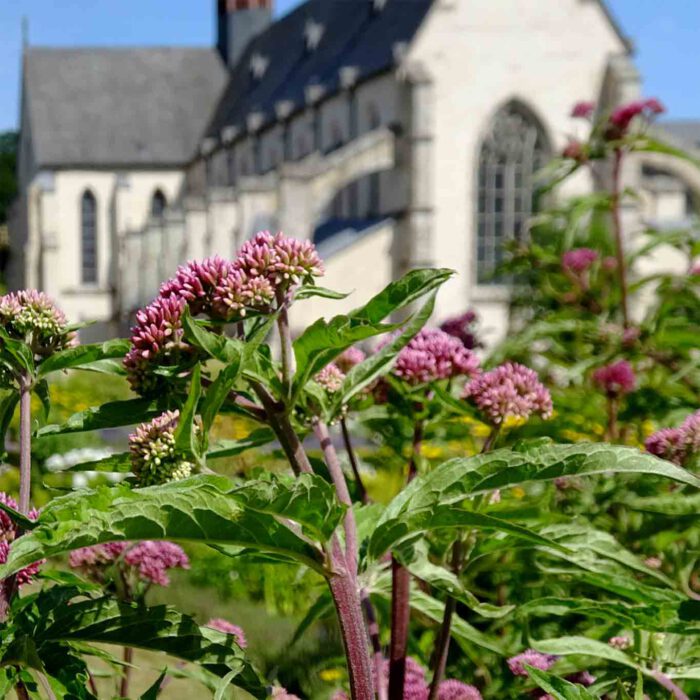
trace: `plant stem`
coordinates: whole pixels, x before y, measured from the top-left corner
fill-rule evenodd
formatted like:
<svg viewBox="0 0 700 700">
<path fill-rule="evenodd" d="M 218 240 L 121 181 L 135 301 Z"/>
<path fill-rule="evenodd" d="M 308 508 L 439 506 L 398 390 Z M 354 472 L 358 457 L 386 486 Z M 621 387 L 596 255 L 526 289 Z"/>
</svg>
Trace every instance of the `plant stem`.
<svg viewBox="0 0 700 700">
<path fill-rule="evenodd" d="M 403 700 L 408 636 L 410 619 L 410 572 L 392 556 L 392 570 L 391 635 L 389 661 L 389 700 Z"/>
<path fill-rule="evenodd" d="M 356 583 L 356 578 L 347 568 L 346 558 L 341 549 L 337 538 L 334 538 L 332 545 L 331 562 L 334 572 L 328 580 L 330 589 L 338 616 L 347 659 L 351 696 L 352 700 L 374 700 L 373 686 L 367 632 L 362 615 L 361 603 Z"/>
<path fill-rule="evenodd" d="M 313 429 L 323 452 L 325 461 L 334 484 L 339 501 L 347 506 L 344 522 L 344 526 L 347 568 L 354 579 L 357 574 L 357 566 L 358 546 L 356 522 L 348 487 L 327 427 L 324 422 L 317 418 L 313 423 Z"/>
<path fill-rule="evenodd" d="M 455 596 L 449 596 L 446 602 L 441 626 L 435 650 L 435 666 L 428 700 L 433 700 L 437 698 L 439 685 L 444 675 L 450 643 L 452 618 L 456 610 L 457 602 Z M 451 567 L 454 574 L 458 577 L 461 572 L 465 553 L 462 541 L 458 539 L 453 546 Z"/>
<path fill-rule="evenodd" d="M 653 674 L 654 679 L 663 687 L 671 692 L 673 696 L 676 700 L 690 700 L 688 695 L 682 690 L 666 675 L 659 671 L 655 671 Z"/>
<path fill-rule="evenodd" d="M 361 499 L 363 503 L 368 503 L 368 496 L 361 477 L 357 460 L 352 444 L 345 416 L 340 419 L 341 430 L 345 447 Z"/>
<path fill-rule="evenodd" d="M 313 470 L 300 440 L 293 428 L 285 412 L 284 407 L 280 407 L 266 388 L 258 382 L 250 383 L 264 407 L 271 426 L 277 437 L 296 476 L 302 473 L 313 473 Z"/>
<path fill-rule="evenodd" d="M 30 700 L 30 697 L 26 687 L 22 681 L 19 681 L 15 687 L 15 690 L 18 700 Z"/>
<path fill-rule="evenodd" d="M 498 437 L 499 436 L 502 424 L 499 423 L 492 426 L 491 431 L 488 436 L 482 447 L 481 454 L 484 454 L 492 450 Z"/>
<path fill-rule="evenodd" d="M 372 646 L 373 654 L 374 677 L 377 686 L 376 690 L 379 700 L 387 700 L 387 689 L 386 685 L 383 681 L 383 663 L 384 659 L 381 644 L 379 627 L 374 609 L 368 591 L 363 588 L 360 592 L 361 601 L 367 623 L 368 632 Z"/>
<path fill-rule="evenodd" d="M 20 433 L 19 437 L 20 467 L 20 480 L 19 511 L 24 515 L 28 514 L 31 494 L 31 395 L 32 383 L 30 378 L 25 375 L 20 380 Z"/>
<path fill-rule="evenodd" d="M 278 311 L 277 325 L 280 338 L 280 345 L 282 368 L 282 381 L 287 400 L 291 395 L 292 379 L 295 371 L 294 362 L 294 357 L 289 322 L 288 309 L 287 311 L 288 303 L 284 290 L 279 286 L 276 292 L 276 296 Z"/>
<path fill-rule="evenodd" d="M 390 658 L 389 671 L 389 700 L 403 700 L 405 680 L 406 660 L 410 619 L 410 572 L 392 556 L 392 586 Z M 422 419 L 415 420 L 412 444 L 412 450 L 407 479 L 408 484 L 417 474 L 417 466 L 422 444 L 424 432 L 424 424 Z M 416 411 L 422 410 L 422 404 L 416 404 Z"/>
<path fill-rule="evenodd" d="M 608 440 L 612 442 L 618 440 L 618 428 L 617 424 L 618 408 L 618 403 L 616 398 L 609 395 L 607 400 L 608 418 L 607 434 Z"/>
<path fill-rule="evenodd" d="M 125 664 L 122 675 L 120 686 L 120 696 L 124 698 L 128 698 L 128 692 L 131 673 L 131 666 L 133 659 L 133 648 L 129 647 L 124 647 L 123 652 L 123 660 Z"/>
<path fill-rule="evenodd" d="M 623 239 L 620 205 L 621 201 L 621 177 L 623 158 L 623 152 L 621 148 L 617 148 L 614 153 L 612 179 L 612 201 L 611 199 L 613 227 L 615 240 L 617 265 L 621 296 L 621 306 L 624 328 L 629 328 L 628 301 L 628 294 Z"/>
</svg>

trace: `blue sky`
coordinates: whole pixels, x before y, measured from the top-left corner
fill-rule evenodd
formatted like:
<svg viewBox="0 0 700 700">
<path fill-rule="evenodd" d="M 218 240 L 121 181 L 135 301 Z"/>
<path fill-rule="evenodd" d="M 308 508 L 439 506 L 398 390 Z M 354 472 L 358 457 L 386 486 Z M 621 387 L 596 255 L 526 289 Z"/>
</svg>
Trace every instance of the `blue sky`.
<svg viewBox="0 0 700 700">
<path fill-rule="evenodd" d="M 54 0 L 0 0 L 0 131 L 17 126 L 22 16 L 28 17 L 30 43 L 46 45 L 206 45 L 212 42 L 214 0 Z M 645 79 L 645 94 L 659 97 L 668 105 L 670 118 L 700 118 L 700 1 L 694 0 L 608 0 L 610 7 L 637 48 L 636 61 Z M 277 0 L 277 11 L 282 14 L 297 4 L 299 0 Z M 509 0 L 493 0 L 508 5 Z M 541 2 L 556 2 L 560 0 L 537 0 Z"/>
</svg>

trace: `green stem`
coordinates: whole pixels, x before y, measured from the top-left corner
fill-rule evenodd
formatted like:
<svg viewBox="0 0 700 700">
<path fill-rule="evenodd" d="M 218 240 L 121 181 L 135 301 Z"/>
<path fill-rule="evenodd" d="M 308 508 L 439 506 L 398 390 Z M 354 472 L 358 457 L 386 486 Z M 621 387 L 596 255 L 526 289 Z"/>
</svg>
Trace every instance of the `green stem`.
<svg viewBox="0 0 700 700">
<path fill-rule="evenodd" d="M 341 430 L 345 447 L 354 477 L 360 496 L 362 503 L 369 503 L 369 498 L 361 477 L 355 452 L 352 445 L 351 438 L 347 425 L 345 415 L 340 420 Z"/>
<path fill-rule="evenodd" d="M 287 307 L 288 305 L 284 290 L 280 286 L 276 292 L 276 297 L 278 309 L 277 325 L 280 338 L 280 345 L 282 369 L 282 381 L 287 401 L 291 396 L 292 380 L 295 372 L 293 348 L 291 338 L 291 334 Z"/>
<path fill-rule="evenodd" d="M 621 201 L 621 180 L 623 157 L 623 149 L 617 148 L 614 153 L 613 163 L 612 184 L 613 189 L 611 203 L 614 235 L 615 239 L 617 265 L 621 296 L 621 307 L 624 327 L 629 328 L 628 299 L 628 294 L 621 215 L 620 207 Z"/>
</svg>

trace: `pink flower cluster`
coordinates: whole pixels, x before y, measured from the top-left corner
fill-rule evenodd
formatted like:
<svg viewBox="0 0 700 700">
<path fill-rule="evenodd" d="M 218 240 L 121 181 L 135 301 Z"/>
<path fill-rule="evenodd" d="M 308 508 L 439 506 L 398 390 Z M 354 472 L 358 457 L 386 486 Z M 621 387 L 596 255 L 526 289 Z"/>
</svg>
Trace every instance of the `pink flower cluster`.
<svg viewBox="0 0 700 700">
<path fill-rule="evenodd" d="M 176 544 L 165 541 L 142 541 L 137 543 L 117 542 L 96 545 L 75 550 L 69 556 L 70 566 L 81 570 L 87 575 L 99 582 L 104 582 L 106 570 L 116 564 L 120 564 L 126 567 L 128 573 L 133 572 L 143 582 L 168 587 L 170 580 L 167 571 L 176 568 L 189 569 L 189 559 L 183 550 Z"/>
<path fill-rule="evenodd" d="M 161 286 L 159 297 L 147 307 L 138 312 L 131 337 L 132 346 L 124 361 L 132 388 L 139 394 L 155 393 L 165 380 L 154 373 L 155 367 L 177 365 L 182 353 L 195 352 L 183 339 L 181 317 L 186 305 L 193 315 L 204 315 L 213 320 L 230 322 L 245 317 L 249 310 L 268 312 L 277 296 L 286 293 L 291 286 L 324 275 L 323 266 L 313 243 L 284 236 L 281 232 L 275 235 L 265 231 L 257 234 L 242 246 L 234 261 L 227 261 L 217 256 L 198 261 L 192 261 L 179 268 L 175 276 Z"/>
<path fill-rule="evenodd" d="M 441 324 L 440 329 L 446 333 L 460 340 L 465 347 L 470 350 L 481 346 L 481 343 L 477 339 L 474 327 L 478 319 L 476 312 L 472 310 L 468 310 L 462 314 L 449 318 Z"/>
<path fill-rule="evenodd" d="M 442 379 L 447 379 L 459 376 L 474 376 L 477 372 L 479 363 L 477 357 L 456 338 L 438 329 L 423 329 L 399 352 L 393 371 L 395 375 L 408 382 L 415 385 Z"/>
<path fill-rule="evenodd" d="M 131 347 L 124 359 L 128 380 L 133 390 L 140 394 L 154 393 L 164 382 L 164 378 L 153 373 L 157 366 L 175 364 L 183 355 L 192 352 L 192 348 L 183 340 L 182 315 L 186 303 L 184 299 L 174 296 L 159 297 L 146 307 L 136 313 L 136 324 L 131 331 Z"/>
<path fill-rule="evenodd" d="M 578 101 L 572 109 L 571 116 L 574 118 L 590 119 L 593 115 L 597 105 L 591 101 Z"/>
<path fill-rule="evenodd" d="M 334 363 L 330 363 L 319 372 L 318 372 L 314 378 L 316 382 L 322 386 L 328 393 L 334 393 L 340 390 L 345 379 L 345 373 Z"/>
<path fill-rule="evenodd" d="M 12 544 L 20 535 L 19 529 L 9 515 L 5 511 L 0 511 L 0 564 L 6 563 L 9 556 L 10 549 Z M 21 586 L 32 581 L 34 576 L 38 573 L 40 567 L 44 560 L 42 560 L 31 564 L 18 572 L 16 575 L 17 584 Z M 16 510 L 18 509 L 18 505 L 14 498 L 3 492 L 0 492 L 0 502 Z M 32 520 L 37 520 L 39 513 L 36 509 L 29 510 L 28 517 Z"/>
<path fill-rule="evenodd" d="M 235 639 L 239 647 L 243 648 L 247 648 L 247 641 L 244 632 L 242 628 L 222 618 L 212 618 L 206 623 L 206 627 L 219 631 L 225 634 L 232 635 Z"/>
<path fill-rule="evenodd" d="M 533 413 L 545 418 L 550 418 L 553 408 L 550 393 L 539 380 L 537 373 L 533 370 L 520 364 L 508 362 L 478 376 L 473 379 L 465 386 L 463 397 L 473 402 L 492 424 L 497 425 L 510 417 L 528 419 Z"/>
<path fill-rule="evenodd" d="M 77 344 L 77 335 L 68 329 L 66 317 L 47 295 L 36 290 L 22 290 L 0 296 L 0 324 L 11 337 L 29 342 L 34 353 L 40 356 L 45 356 Z"/>
<path fill-rule="evenodd" d="M 682 466 L 692 457 L 700 453 L 700 410 L 688 416 L 678 428 L 663 428 L 648 437 L 645 443 L 645 448 L 649 453 Z"/>
<path fill-rule="evenodd" d="M 528 650 L 508 659 L 507 663 L 511 672 L 517 676 L 527 677 L 528 673 L 525 667 L 527 665 L 543 671 L 548 671 L 554 664 L 557 661 L 558 657 L 554 655 L 544 654 L 532 649 Z"/>
<path fill-rule="evenodd" d="M 591 266 L 595 263 L 599 256 L 597 252 L 589 248 L 584 247 L 567 251 L 562 255 L 561 264 L 564 271 L 578 276 L 579 275 L 589 270 Z"/>
<path fill-rule="evenodd" d="M 175 433 L 179 420 L 179 411 L 168 411 L 148 422 L 138 426 L 135 432 L 129 436 L 129 444 L 131 456 L 132 469 L 140 485 L 145 486 L 160 484 L 183 479 L 191 475 L 194 464 L 188 461 L 185 455 L 176 448 L 175 439 Z"/>
<path fill-rule="evenodd" d="M 630 364 L 625 360 L 621 360 L 612 364 L 596 369 L 593 374 L 593 381 L 597 385 L 611 398 L 618 398 L 633 391 L 636 385 L 636 377 Z"/>
<path fill-rule="evenodd" d="M 626 134 L 631 124 L 634 119 L 641 116 L 649 120 L 665 112 L 665 108 L 661 102 L 656 98 L 650 98 L 645 100 L 638 100 L 620 106 L 615 109 L 610 116 L 608 128 L 606 132 L 607 138 L 612 139 L 620 138 Z"/>
<path fill-rule="evenodd" d="M 341 371 L 345 373 L 349 372 L 352 368 L 361 363 L 366 359 L 366 353 L 360 349 L 354 346 L 351 346 L 344 351 L 341 355 L 336 358 L 335 363 Z"/>
</svg>

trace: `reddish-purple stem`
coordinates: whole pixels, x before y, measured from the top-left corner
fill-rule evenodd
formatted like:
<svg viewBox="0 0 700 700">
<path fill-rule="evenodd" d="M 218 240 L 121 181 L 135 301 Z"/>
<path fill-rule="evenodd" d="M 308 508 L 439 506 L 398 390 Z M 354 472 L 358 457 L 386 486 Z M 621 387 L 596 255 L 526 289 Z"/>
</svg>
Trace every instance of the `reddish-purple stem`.
<svg viewBox="0 0 700 700">
<path fill-rule="evenodd" d="M 367 492 L 365 488 L 360 474 L 356 456 L 352 445 L 351 438 L 347 425 L 346 419 L 343 415 L 340 420 L 341 430 L 345 447 L 357 487 L 360 494 L 360 498 L 363 503 L 368 503 L 369 501 Z"/>
<path fill-rule="evenodd" d="M 379 626 L 373 606 L 368 592 L 365 588 L 360 591 L 360 596 L 367 623 L 368 632 L 372 646 L 373 656 L 373 666 L 375 682 L 377 686 L 376 690 L 379 700 L 387 700 L 387 687 L 383 677 L 384 656 L 382 651 Z"/>
<path fill-rule="evenodd" d="M 663 687 L 671 692 L 676 700 L 690 700 L 688 695 L 682 690 L 666 675 L 659 671 L 655 671 L 653 674 L 654 679 Z"/>
</svg>

